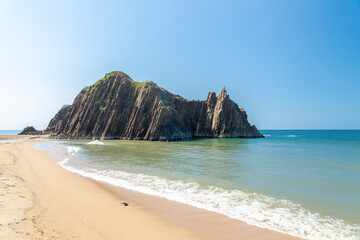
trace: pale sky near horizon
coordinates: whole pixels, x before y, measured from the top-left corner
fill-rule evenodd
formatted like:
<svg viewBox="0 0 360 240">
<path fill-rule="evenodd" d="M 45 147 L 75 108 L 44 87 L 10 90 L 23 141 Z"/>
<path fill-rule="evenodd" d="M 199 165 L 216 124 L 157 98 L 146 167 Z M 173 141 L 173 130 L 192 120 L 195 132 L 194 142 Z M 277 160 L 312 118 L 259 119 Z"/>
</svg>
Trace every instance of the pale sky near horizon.
<svg viewBox="0 0 360 240">
<path fill-rule="evenodd" d="M 29 124 L 43 130 L 57 111 L 65 104 L 71 104 L 78 92 L 84 87 L 92 84 L 108 72 L 121 69 L 136 81 L 152 81 L 172 92 L 189 99 L 206 99 L 209 90 L 219 93 L 224 85 L 231 98 L 247 111 L 250 123 L 261 129 L 360 129 L 360 0 L 308 0 L 196 1 L 145 0 L 125 1 L 50 1 L 0 0 L 0 129 L 21 129 Z"/>
</svg>

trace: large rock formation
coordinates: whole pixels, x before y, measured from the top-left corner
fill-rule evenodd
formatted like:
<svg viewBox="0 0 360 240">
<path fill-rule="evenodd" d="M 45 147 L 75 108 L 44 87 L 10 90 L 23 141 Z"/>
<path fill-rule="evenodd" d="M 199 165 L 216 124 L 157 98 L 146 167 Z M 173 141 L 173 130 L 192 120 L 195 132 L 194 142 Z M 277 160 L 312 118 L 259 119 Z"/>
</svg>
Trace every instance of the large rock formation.
<svg viewBox="0 0 360 240">
<path fill-rule="evenodd" d="M 107 74 L 90 87 L 85 87 L 77 96 L 71 106 L 64 106 L 49 123 L 48 130 L 52 131 L 56 137 L 63 138 L 121 139 L 170 141 L 197 138 L 250 138 L 263 137 L 258 131 L 255 126 L 251 126 L 247 120 L 246 112 L 230 99 L 224 87 L 218 96 L 213 92 L 209 93 L 206 101 L 190 101 L 173 94 L 151 82 L 136 82 L 123 72 L 118 71 Z"/>
</svg>

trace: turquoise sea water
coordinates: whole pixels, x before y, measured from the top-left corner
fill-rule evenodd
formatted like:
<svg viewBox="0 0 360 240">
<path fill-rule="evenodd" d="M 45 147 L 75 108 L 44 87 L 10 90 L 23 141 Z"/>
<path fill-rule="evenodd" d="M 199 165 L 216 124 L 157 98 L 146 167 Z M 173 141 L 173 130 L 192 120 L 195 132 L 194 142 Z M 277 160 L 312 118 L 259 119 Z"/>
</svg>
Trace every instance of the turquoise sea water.
<svg viewBox="0 0 360 240">
<path fill-rule="evenodd" d="M 0 130 L 0 135 L 18 135 L 21 131 L 22 130 Z M 0 138 L 0 143 L 10 142 L 25 141 L 29 141 L 27 140 L 1 140 Z"/>
<path fill-rule="evenodd" d="M 94 179 L 145 193 L 163 197 L 227 215 L 233 218 L 245 221 L 251 224 L 275 230 L 308 239 L 360 239 L 360 130 L 319 131 L 281 130 L 263 130 L 264 139 L 208 139 L 178 142 L 110 141 L 66 141 L 60 144 L 68 148 L 69 157 L 59 163 L 69 170 Z"/>
<path fill-rule="evenodd" d="M 22 130 L 0 130 L 0 135 L 18 135 L 21 131 Z"/>
</svg>

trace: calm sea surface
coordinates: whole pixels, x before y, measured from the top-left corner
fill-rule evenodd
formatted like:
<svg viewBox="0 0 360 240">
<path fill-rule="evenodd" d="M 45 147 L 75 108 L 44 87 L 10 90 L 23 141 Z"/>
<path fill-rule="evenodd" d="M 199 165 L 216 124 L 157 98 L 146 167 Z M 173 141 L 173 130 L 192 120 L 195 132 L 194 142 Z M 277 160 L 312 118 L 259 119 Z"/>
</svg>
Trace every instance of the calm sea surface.
<svg viewBox="0 0 360 240">
<path fill-rule="evenodd" d="M 60 144 L 68 148 L 68 158 L 59 163 L 69 170 L 94 179 L 149 194 L 163 197 L 227 215 L 233 218 L 245 221 L 251 224 L 283 232 L 308 239 L 360 239 L 360 131 L 344 130 L 303 131 L 299 130 L 264 130 L 265 139 L 209 139 L 168 143 L 160 142 L 130 141 L 65 141 Z"/>
<path fill-rule="evenodd" d="M 18 135 L 21 131 L 22 130 L 0 130 L 0 135 Z"/>
</svg>

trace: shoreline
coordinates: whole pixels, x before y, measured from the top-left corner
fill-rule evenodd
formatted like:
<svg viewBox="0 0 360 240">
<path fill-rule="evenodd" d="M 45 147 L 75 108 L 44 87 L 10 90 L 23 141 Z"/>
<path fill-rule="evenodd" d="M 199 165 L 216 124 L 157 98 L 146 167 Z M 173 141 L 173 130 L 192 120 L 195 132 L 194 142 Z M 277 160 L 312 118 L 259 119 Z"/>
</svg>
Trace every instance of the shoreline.
<svg viewBox="0 0 360 240">
<path fill-rule="evenodd" d="M 11 166 L 17 171 L 8 171 L 23 179 L 24 184 L 30 187 L 34 199 L 33 209 L 40 208 L 42 213 L 37 216 L 33 225 L 41 229 L 45 229 L 41 235 L 49 237 L 47 230 L 51 229 L 61 235 L 60 239 L 73 238 L 69 236 L 76 236 L 76 239 L 112 239 L 120 237 L 124 239 L 237 239 L 300 239 L 282 233 L 249 225 L 247 223 L 232 219 L 224 215 L 200 209 L 159 197 L 149 195 L 95 181 L 73 173 L 63 168 L 52 158 L 46 153 L 33 148 L 33 146 L 41 141 L 28 142 L 6 143 L 0 144 L 0 150 L 8 153 L 18 160 Z M 128 207 L 121 205 L 122 201 L 129 203 Z M 52 238 L 57 240 L 56 234 Z M 128 230 L 132 230 L 130 236 Z"/>
<path fill-rule="evenodd" d="M 258 239 L 281 240 L 300 240 L 301 238 L 296 237 L 272 230 L 251 225 L 243 221 L 231 218 L 223 214 L 202 209 L 183 203 L 166 199 L 162 197 L 150 195 L 132 190 L 126 189 L 103 182 L 99 182 L 95 180 L 84 177 L 87 181 L 93 182 L 96 186 L 121 199 L 124 195 L 130 205 L 134 205 L 139 207 L 145 211 L 158 216 L 162 219 L 174 225 L 190 231 L 201 239 L 214 240 L 237 239 L 246 239 L 253 240 Z"/>
<path fill-rule="evenodd" d="M 43 135 L 39 134 L 40 135 L 0 135 L 0 140 L 6 140 L 10 141 L 17 140 L 26 140 L 41 139 L 45 139 L 50 137 L 50 135 L 48 134 Z"/>
</svg>

